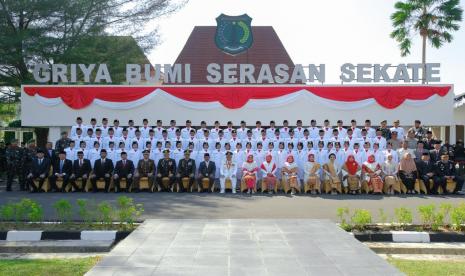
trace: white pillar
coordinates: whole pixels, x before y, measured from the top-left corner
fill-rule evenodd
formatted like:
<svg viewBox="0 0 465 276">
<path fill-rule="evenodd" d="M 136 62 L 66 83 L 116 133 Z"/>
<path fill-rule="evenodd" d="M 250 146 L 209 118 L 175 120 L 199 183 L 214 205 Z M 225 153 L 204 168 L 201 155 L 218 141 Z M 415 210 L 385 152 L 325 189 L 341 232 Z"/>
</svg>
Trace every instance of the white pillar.
<svg viewBox="0 0 465 276">
<path fill-rule="evenodd" d="M 52 142 L 53 143 L 53 147 L 55 147 L 55 142 L 59 139 L 61 138 L 61 128 L 59 127 L 49 127 L 48 140 L 48 142 Z"/>
<path fill-rule="evenodd" d="M 456 126 L 457 125 L 454 124 L 450 125 L 450 134 L 449 132 L 450 139 L 449 144 L 454 145 L 456 142 Z"/>
<path fill-rule="evenodd" d="M 441 126 L 440 129 L 440 139 L 444 144 L 446 136 L 445 132 L 446 128 L 445 126 Z"/>
</svg>

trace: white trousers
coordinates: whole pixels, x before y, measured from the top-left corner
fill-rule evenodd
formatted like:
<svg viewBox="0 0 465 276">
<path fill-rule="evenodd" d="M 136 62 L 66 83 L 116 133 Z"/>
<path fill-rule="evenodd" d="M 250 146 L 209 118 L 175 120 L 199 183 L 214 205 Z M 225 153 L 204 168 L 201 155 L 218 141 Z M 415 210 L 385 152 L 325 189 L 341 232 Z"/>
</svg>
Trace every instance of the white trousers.
<svg viewBox="0 0 465 276">
<path fill-rule="evenodd" d="M 230 179 L 232 183 L 232 188 L 235 189 L 236 189 L 237 181 L 236 176 L 234 175 L 230 176 L 224 177 L 220 177 L 220 182 L 221 190 L 224 190 L 225 188 L 225 183 L 227 179 Z"/>
</svg>

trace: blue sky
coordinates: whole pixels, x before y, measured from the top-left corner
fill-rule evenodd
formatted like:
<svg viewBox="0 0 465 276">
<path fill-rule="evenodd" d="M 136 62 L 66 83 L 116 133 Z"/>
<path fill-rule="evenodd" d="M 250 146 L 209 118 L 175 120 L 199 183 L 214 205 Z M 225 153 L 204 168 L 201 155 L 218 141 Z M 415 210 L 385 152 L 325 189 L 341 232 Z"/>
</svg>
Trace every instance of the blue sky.
<svg viewBox="0 0 465 276">
<path fill-rule="evenodd" d="M 151 63 L 173 63 L 195 25 L 216 26 L 215 18 L 220 14 L 237 15 L 246 13 L 253 18 L 252 25 L 259 26 L 273 26 L 294 62 L 304 64 L 312 63 L 317 64 L 322 63 L 326 64 L 326 78 L 327 84 L 339 84 L 340 66 L 345 63 L 421 63 L 421 43 L 418 36 L 414 42 L 411 56 L 402 58 L 396 42 L 388 36 L 392 30 L 390 15 L 394 10 L 395 1 L 387 0 L 334 0 L 330 1 L 298 0 L 288 0 L 284 1 L 274 0 L 190 0 L 186 6 L 175 14 L 163 18 L 153 23 L 158 25 L 162 43 L 148 54 Z M 460 31 L 454 33 L 454 40 L 451 44 L 447 44 L 440 49 L 427 48 L 427 62 L 441 63 L 441 83 L 450 83 L 455 85 L 455 94 L 465 93 L 465 23 L 462 22 Z"/>
</svg>

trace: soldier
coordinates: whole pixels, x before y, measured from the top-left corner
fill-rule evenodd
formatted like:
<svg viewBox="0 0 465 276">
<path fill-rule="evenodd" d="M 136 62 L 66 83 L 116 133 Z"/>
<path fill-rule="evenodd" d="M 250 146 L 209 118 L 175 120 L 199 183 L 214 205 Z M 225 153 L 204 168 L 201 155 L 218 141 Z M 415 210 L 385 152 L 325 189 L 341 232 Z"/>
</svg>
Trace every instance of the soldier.
<svg viewBox="0 0 465 276">
<path fill-rule="evenodd" d="M 4 172 L 6 172 L 6 147 L 4 141 L 0 141 L 0 182 L 3 181 L 2 177 Z"/>
<path fill-rule="evenodd" d="M 21 191 L 28 190 L 29 190 L 28 182 L 24 181 L 25 178 L 26 180 L 27 175 L 31 169 L 33 161 L 37 154 L 37 148 L 35 142 L 35 140 L 30 140 L 27 148 L 23 149 L 22 162 L 22 174 L 23 178 L 22 179 L 22 183 L 20 180 L 20 187 Z"/>
<path fill-rule="evenodd" d="M 69 139 L 68 137 L 68 133 L 65 131 L 64 130 L 61 134 L 61 138 L 60 139 L 56 141 L 55 145 L 55 149 L 57 153 L 62 151 L 66 148 L 68 148 L 71 141 L 70 137 Z"/>
<path fill-rule="evenodd" d="M 134 178 L 136 190 L 136 192 L 140 190 L 139 182 L 141 177 L 147 177 L 149 182 L 149 189 L 150 191 L 153 186 L 154 182 L 155 170 L 155 165 L 154 160 L 150 159 L 149 158 L 150 154 L 150 150 L 144 150 L 143 153 L 143 159 L 139 160 L 135 173 Z"/>
<path fill-rule="evenodd" d="M 456 174 L 455 170 L 455 166 L 453 162 L 449 160 L 449 155 L 446 153 L 442 153 L 440 161 L 436 162 L 436 170 L 434 180 L 434 193 L 438 193 L 438 187 L 441 186 L 443 190 L 444 194 L 447 194 L 446 184 L 448 180 L 452 180 L 456 182 L 456 186 L 454 192 L 452 193 L 461 194 L 461 192 L 464 180 Z"/>
<path fill-rule="evenodd" d="M 190 191 L 195 179 L 196 165 L 195 160 L 191 158 L 190 157 L 190 150 L 186 149 L 184 152 L 184 158 L 180 160 L 179 161 L 177 175 L 178 181 L 180 188 L 181 192 L 184 192 L 184 188 L 182 184 L 182 179 L 186 177 L 189 178 L 189 182 L 188 191 Z"/>
<path fill-rule="evenodd" d="M 7 186 L 6 191 L 12 191 L 12 182 L 16 174 L 18 176 L 18 180 L 21 187 L 22 182 L 24 187 L 24 180 L 22 170 L 23 149 L 18 146 L 18 139 L 12 140 L 10 146 L 6 150 L 6 157 L 7 179 Z"/>
<path fill-rule="evenodd" d="M 160 188 L 164 191 L 172 191 L 171 188 L 173 185 L 175 181 L 176 167 L 175 160 L 171 158 L 170 157 L 170 150 L 166 148 L 163 152 L 164 158 L 163 158 L 158 161 L 157 170 L 158 174 L 157 175 L 157 183 L 162 187 Z M 164 187 L 162 182 L 163 181 L 161 180 L 166 177 L 170 178 L 169 179 L 169 185 L 168 187 Z"/>
</svg>

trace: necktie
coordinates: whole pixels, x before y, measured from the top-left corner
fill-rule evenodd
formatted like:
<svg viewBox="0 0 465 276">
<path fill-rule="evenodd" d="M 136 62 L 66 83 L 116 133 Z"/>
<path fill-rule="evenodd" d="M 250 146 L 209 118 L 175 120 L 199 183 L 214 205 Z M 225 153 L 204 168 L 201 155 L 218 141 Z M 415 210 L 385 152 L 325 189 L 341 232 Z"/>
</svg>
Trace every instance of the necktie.
<svg viewBox="0 0 465 276">
<path fill-rule="evenodd" d="M 63 160 L 60 160 L 60 173 L 62 173 L 63 164 Z"/>
<path fill-rule="evenodd" d="M 79 164 L 81 168 L 82 166 L 82 159 L 80 159 Z"/>
<path fill-rule="evenodd" d="M 123 160 L 123 166 L 127 165 L 126 164 L 126 160 Z"/>
<path fill-rule="evenodd" d="M 42 163 L 42 159 L 39 159 L 39 167 Z"/>
</svg>

